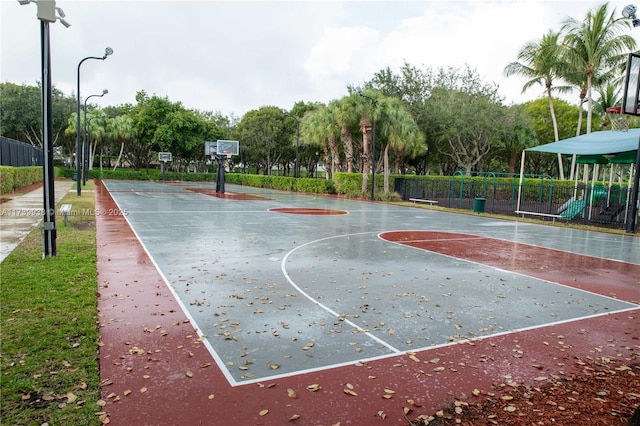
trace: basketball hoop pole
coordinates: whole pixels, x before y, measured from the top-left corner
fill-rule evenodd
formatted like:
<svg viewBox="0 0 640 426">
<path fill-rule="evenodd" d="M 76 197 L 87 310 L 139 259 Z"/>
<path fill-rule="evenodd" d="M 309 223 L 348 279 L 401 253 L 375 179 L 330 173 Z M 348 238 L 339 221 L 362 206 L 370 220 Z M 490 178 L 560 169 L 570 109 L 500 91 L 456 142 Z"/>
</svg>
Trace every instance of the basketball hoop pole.
<svg viewBox="0 0 640 426">
<path fill-rule="evenodd" d="M 219 154 L 221 155 L 217 155 L 218 163 L 217 175 L 216 184 L 216 193 L 225 194 L 225 172 L 224 163 L 225 155 Z"/>
</svg>

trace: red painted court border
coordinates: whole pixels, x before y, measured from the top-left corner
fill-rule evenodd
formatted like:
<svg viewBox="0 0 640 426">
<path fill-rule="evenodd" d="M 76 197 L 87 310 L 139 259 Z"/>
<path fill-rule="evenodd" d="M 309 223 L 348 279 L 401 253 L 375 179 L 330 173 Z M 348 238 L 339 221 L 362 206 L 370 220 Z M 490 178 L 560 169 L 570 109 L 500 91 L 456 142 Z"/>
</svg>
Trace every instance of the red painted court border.
<svg viewBox="0 0 640 426">
<path fill-rule="evenodd" d="M 545 280 L 637 304 L 640 304 L 640 265 L 633 264 L 588 256 L 487 237 L 458 233 L 434 231 L 393 231 L 380 234 L 380 238 L 395 243 L 471 261 Z"/>
<path fill-rule="evenodd" d="M 328 209 L 316 208 L 271 208 L 267 211 L 278 213 L 286 214 L 307 215 L 341 215 L 348 214 L 348 211 Z"/>
<path fill-rule="evenodd" d="M 217 193 L 214 189 L 206 188 L 199 188 L 196 187 L 192 188 L 184 188 L 192 192 L 199 193 L 211 196 L 218 198 L 232 200 L 258 200 L 267 201 L 272 199 L 255 195 L 249 194 L 228 192 L 222 193 Z"/>
<path fill-rule="evenodd" d="M 98 275 L 101 379 L 103 383 L 102 396 L 107 403 L 104 409 L 113 425 L 237 425 L 284 425 L 374 424 L 381 421 L 381 412 L 388 418 L 381 424 L 406 425 L 402 412 L 405 407 L 410 409 L 409 418 L 421 413 L 433 413 L 453 396 L 470 395 L 473 388 L 486 392 L 493 383 L 515 382 L 542 384 L 534 377 L 569 374 L 583 370 L 575 361 L 588 357 L 627 360 L 638 354 L 640 334 L 637 326 L 640 310 L 604 316 L 417 352 L 412 358 L 406 355 L 350 366 L 236 387 L 228 384 L 160 276 L 123 216 L 100 216 L 96 218 Z M 96 185 L 96 208 L 116 208 L 103 185 Z M 306 387 L 314 383 L 323 388 L 311 393 Z M 358 396 L 346 394 L 347 383 L 351 385 Z M 298 398 L 293 399 L 288 396 L 289 387 L 297 392 Z M 388 399 L 384 398 L 386 388 L 396 392 Z M 294 422 L 289 421 L 294 414 L 301 416 Z"/>
</svg>

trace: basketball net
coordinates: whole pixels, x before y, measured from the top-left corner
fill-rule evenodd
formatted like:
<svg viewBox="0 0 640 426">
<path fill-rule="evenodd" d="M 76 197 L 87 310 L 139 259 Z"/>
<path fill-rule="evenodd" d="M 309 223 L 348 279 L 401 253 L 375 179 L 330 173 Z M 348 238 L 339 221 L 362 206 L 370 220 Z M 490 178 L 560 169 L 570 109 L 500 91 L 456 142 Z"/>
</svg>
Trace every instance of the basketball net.
<svg viewBox="0 0 640 426">
<path fill-rule="evenodd" d="M 623 131 L 625 132 L 629 130 L 629 123 L 621 112 L 621 106 L 617 106 L 615 107 L 611 107 L 606 109 L 606 114 L 609 121 L 611 125 L 611 131 Z"/>
</svg>

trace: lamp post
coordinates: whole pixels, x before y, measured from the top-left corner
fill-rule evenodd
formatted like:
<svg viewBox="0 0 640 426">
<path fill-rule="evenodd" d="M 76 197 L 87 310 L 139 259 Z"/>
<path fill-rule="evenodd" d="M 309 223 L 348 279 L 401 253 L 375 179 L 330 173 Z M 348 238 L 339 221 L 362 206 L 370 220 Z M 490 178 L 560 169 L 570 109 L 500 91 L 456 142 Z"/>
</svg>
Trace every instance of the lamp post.
<svg viewBox="0 0 640 426">
<path fill-rule="evenodd" d="M 375 157 L 376 135 L 376 121 L 373 117 L 373 125 L 372 132 L 373 134 L 372 139 L 371 162 L 372 162 L 371 166 L 372 178 L 371 183 L 372 181 L 371 194 L 371 200 L 374 201 L 375 199 Z M 375 111 L 377 104 L 376 100 L 372 97 L 365 95 L 360 89 L 358 91 L 359 96 L 369 99 L 372 103 Z"/>
<path fill-rule="evenodd" d="M 86 185 L 86 182 L 88 174 L 88 145 L 90 141 L 87 140 L 87 103 L 90 98 L 95 97 L 102 97 L 109 92 L 105 88 L 101 94 L 97 94 L 91 95 L 85 98 L 84 105 L 84 126 L 83 149 L 83 172 L 82 177 L 83 185 Z M 78 187 L 79 185 L 79 179 L 78 182 Z"/>
<path fill-rule="evenodd" d="M 41 46 L 42 80 L 41 84 L 42 96 L 42 110 L 43 124 L 42 128 L 43 144 L 43 200 L 44 214 L 42 232 L 43 240 L 43 258 L 56 255 L 56 242 L 57 234 L 55 224 L 55 193 L 54 182 L 53 151 L 52 100 L 50 40 L 49 24 L 54 23 L 58 20 L 67 28 L 71 25 L 63 19 L 65 15 L 61 8 L 55 7 L 55 0 L 44 1 L 26 0 L 17 0 L 23 6 L 32 2 L 37 4 L 37 17 L 41 22 Z"/>
<path fill-rule="evenodd" d="M 103 56 L 99 57 L 91 56 L 83 58 L 79 63 L 77 69 L 77 94 L 76 92 L 77 100 L 77 136 L 76 157 L 77 163 L 76 167 L 77 191 L 77 195 L 80 196 L 81 194 L 81 187 L 79 183 L 81 176 L 81 165 L 82 157 L 81 152 L 80 121 L 80 109 L 81 105 L 80 100 L 80 72 L 82 63 L 90 59 L 105 60 L 108 56 L 113 54 L 113 48 L 107 47 Z"/>
<path fill-rule="evenodd" d="M 629 233 L 636 233 L 636 221 L 638 214 L 638 193 L 640 190 L 640 136 L 637 149 L 634 182 L 632 190 L 631 204 L 630 207 L 631 214 L 627 221 L 626 232 Z M 633 27 L 640 27 L 640 19 L 637 18 L 636 13 L 637 9 L 635 5 L 627 5 L 622 11 L 623 18 L 631 19 Z M 640 84 L 640 74 L 637 76 L 638 80 L 637 84 Z M 632 99 L 638 100 L 635 95 Z M 637 111 L 637 106 L 635 106 L 634 111 Z M 629 78 L 633 77 L 629 72 Z M 638 86 L 636 84 L 636 91 Z"/>
</svg>

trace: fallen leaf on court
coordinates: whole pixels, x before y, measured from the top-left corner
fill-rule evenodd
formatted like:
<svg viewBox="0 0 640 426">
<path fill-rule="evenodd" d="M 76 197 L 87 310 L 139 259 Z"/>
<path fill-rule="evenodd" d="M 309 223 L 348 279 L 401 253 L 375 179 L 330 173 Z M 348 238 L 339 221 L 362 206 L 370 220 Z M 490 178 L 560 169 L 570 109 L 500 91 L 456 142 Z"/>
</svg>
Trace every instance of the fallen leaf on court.
<svg viewBox="0 0 640 426">
<path fill-rule="evenodd" d="M 322 386 L 318 384 L 311 384 L 306 387 L 306 389 L 312 392 L 318 391 L 318 390 L 322 389 Z"/>
<path fill-rule="evenodd" d="M 193 376 L 193 372 L 189 370 L 186 372 L 186 376 L 190 378 L 194 377 Z"/>
<path fill-rule="evenodd" d="M 269 410 L 268 409 L 264 409 L 260 411 L 259 414 L 260 416 L 264 416 L 268 414 Z"/>
<path fill-rule="evenodd" d="M 386 417 L 386 413 L 383 411 L 378 411 L 377 415 L 383 419 L 383 421 Z"/>
<path fill-rule="evenodd" d="M 208 397 L 209 400 L 214 399 L 214 394 L 210 394 Z"/>
<path fill-rule="evenodd" d="M 344 393 L 345 393 L 352 396 L 356 396 L 358 395 L 354 390 L 347 388 L 345 388 L 343 389 Z"/>
<path fill-rule="evenodd" d="M 269 364 L 270 368 L 274 370 L 280 368 L 280 365 L 278 364 L 270 364 L 270 366 Z"/>
<path fill-rule="evenodd" d="M 416 355 L 411 354 L 410 356 L 409 354 L 409 358 L 414 361 L 416 362 L 420 362 L 420 359 L 415 356 Z"/>
<path fill-rule="evenodd" d="M 384 391 L 387 394 L 394 394 L 397 393 L 393 390 L 385 388 Z"/>
<path fill-rule="evenodd" d="M 143 393 L 147 392 L 147 388 L 146 387 L 142 387 L 140 390 L 141 393 Z"/>
<path fill-rule="evenodd" d="M 315 343 L 312 341 L 308 342 L 303 348 L 303 350 L 308 350 L 313 347 Z"/>
<path fill-rule="evenodd" d="M 297 414 L 293 414 L 295 415 L 291 416 L 289 420 L 292 421 L 298 420 L 300 417 L 301 416 Z"/>
<path fill-rule="evenodd" d="M 131 354 L 135 354 L 140 355 L 145 353 L 146 352 L 142 349 L 135 346 L 133 348 L 129 350 L 130 355 Z"/>
<path fill-rule="evenodd" d="M 289 388 L 288 390 L 287 388 L 287 393 L 288 397 L 293 399 L 297 399 L 297 394 L 293 389 Z"/>
</svg>

